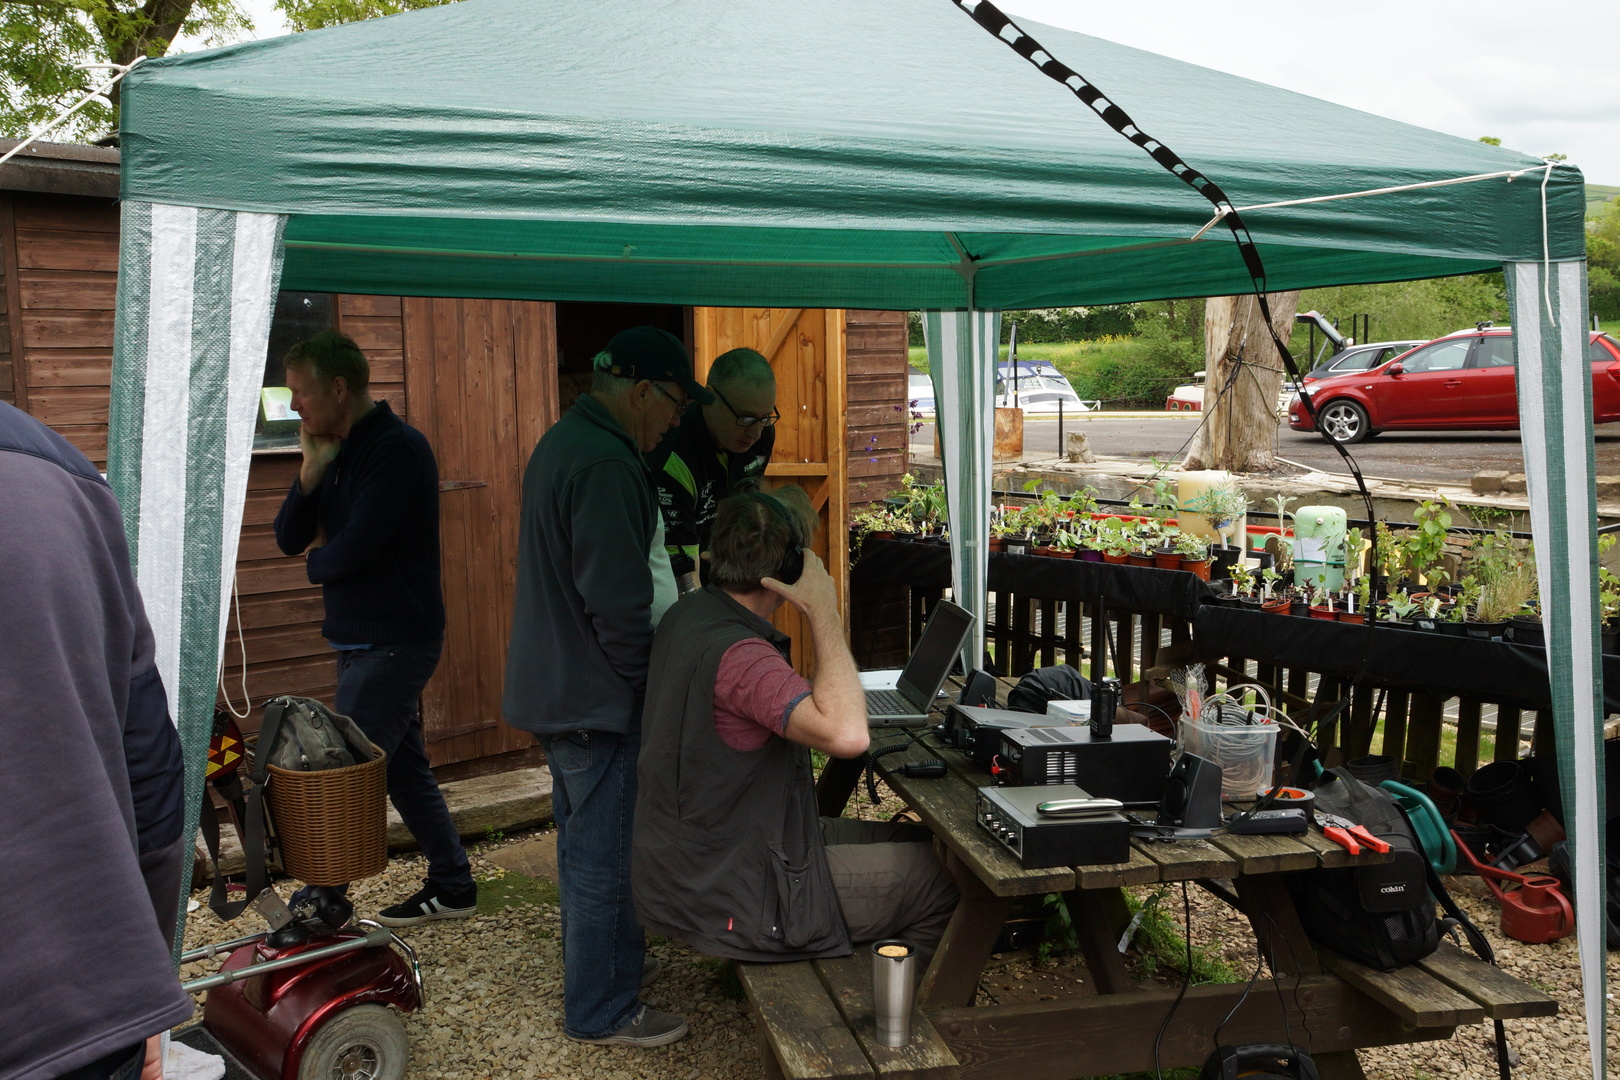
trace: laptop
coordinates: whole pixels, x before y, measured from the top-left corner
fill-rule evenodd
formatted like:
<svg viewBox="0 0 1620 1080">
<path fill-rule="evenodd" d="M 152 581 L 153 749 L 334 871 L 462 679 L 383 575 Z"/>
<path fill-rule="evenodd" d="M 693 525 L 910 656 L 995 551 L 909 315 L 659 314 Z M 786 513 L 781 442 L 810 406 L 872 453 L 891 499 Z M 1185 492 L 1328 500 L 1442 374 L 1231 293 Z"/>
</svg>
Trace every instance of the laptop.
<svg viewBox="0 0 1620 1080">
<path fill-rule="evenodd" d="M 958 605 L 942 600 L 936 604 L 909 660 L 903 669 L 861 673 L 861 682 L 866 691 L 866 703 L 870 726 L 893 726 L 918 727 L 926 723 L 930 709 L 961 650 L 974 621 L 974 616 Z"/>
</svg>

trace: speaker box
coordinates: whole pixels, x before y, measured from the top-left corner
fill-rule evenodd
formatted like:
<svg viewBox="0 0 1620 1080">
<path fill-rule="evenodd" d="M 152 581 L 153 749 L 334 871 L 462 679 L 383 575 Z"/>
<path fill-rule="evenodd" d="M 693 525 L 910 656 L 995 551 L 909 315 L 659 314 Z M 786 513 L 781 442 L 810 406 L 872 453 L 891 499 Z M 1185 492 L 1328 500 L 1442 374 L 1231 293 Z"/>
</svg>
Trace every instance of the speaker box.
<svg viewBox="0 0 1620 1080">
<path fill-rule="evenodd" d="M 1187 829 L 1216 829 L 1223 824 L 1221 800 L 1222 770 L 1215 762 L 1184 752 L 1172 770 L 1162 798 L 1158 824 Z"/>
</svg>

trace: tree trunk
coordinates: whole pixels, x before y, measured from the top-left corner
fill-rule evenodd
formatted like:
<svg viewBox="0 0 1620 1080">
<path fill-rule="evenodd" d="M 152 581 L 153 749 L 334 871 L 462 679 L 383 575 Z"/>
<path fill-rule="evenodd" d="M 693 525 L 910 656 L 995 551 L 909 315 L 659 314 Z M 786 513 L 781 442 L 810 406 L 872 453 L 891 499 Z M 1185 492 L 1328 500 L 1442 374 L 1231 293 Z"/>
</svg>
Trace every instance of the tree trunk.
<svg viewBox="0 0 1620 1080">
<path fill-rule="evenodd" d="M 1265 472 L 1277 468 L 1273 439 L 1279 422 L 1277 408 L 1284 374 L 1280 357 L 1265 326 L 1256 296 L 1210 297 L 1206 302 L 1205 333 L 1206 375 L 1202 425 L 1181 465 L 1183 469 L 1220 469 L 1236 472 Z M 1298 290 L 1267 294 L 1275 330 L 1286 343 L 1291 333 L 1299 295 Z"/>
</svg>

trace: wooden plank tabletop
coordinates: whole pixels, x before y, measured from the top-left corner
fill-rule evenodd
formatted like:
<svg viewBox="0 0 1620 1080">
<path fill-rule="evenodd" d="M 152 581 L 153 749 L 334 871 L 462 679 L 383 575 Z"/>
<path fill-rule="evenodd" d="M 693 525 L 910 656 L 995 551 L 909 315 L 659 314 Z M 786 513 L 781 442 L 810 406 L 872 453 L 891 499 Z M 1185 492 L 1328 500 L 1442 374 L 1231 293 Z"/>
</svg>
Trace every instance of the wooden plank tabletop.
<svg viewBox="0 0 1620 1080">
<path fill-rule="evenodd" d="M 911 744 L 906 750 L 881 757 L 877 769 L 891 788 L 919 812 L 925 823 L 960 855 L 994 894 L 1004 896 L 1028 895 L 1074 888 L 1098 889 L 1183 880 L 1201 880 L 1383 862 L 1388 856 L 1368 851 L 1354 857 L 1315 828 L 1301 835 L 1219 835 L 1206 840 L 1165 840 L 1133 838 L 1131 858 L 1123 863 L 1023 871 L 1012 853 L 993 840 L 975 819 L 976 789 L 991 784 L 991 777 L 961 751 L 943 745 L 935 735 L 924 736 Z M 902 764 L 937 759 L 947 762 L 947 775 L 937 779 L 908 778 L 896 772 Z M 899 745 L 909 736 L 888 733 L 874 746 Z"/>
</svg>

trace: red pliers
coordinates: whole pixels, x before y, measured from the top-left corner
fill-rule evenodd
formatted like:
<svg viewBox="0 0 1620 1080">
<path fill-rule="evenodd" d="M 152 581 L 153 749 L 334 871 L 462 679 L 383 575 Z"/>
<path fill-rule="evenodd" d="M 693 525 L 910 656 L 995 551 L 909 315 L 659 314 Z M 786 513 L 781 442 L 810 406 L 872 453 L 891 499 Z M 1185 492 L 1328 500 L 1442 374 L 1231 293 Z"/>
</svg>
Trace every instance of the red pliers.
<svg viewBox="0 0 1620 1080">
<path fill-rule="evenodd" d="M 1389 844 L 1373 835 L 1360 825 L 1340 816 L 1318 812 L 1316 816 L 1326 837 L 1343 847 L 1352 855 L 1360 855 L 1363 846 L 1380 853 L 1387 853 L 1392 849 Z"/>
</svg>

